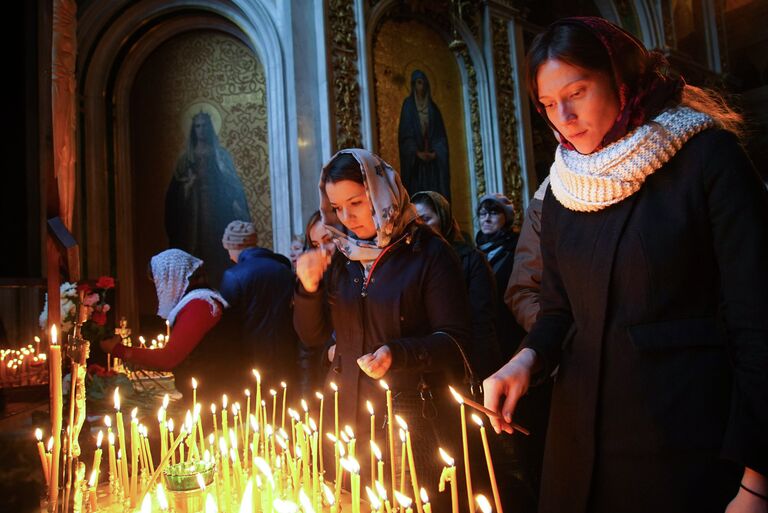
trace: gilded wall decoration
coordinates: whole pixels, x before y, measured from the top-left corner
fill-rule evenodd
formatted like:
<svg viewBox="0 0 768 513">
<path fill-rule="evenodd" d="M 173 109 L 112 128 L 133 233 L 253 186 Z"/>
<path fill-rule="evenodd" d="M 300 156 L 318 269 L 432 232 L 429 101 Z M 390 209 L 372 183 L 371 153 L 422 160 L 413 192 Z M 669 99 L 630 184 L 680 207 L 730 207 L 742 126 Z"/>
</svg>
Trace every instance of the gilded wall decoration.
<svg viewBox="0 0 768 513">
<path fill-rule="evenodd" d="M 336 150 L 344 148 L 362 146 L 360 98 L 357 42 L 354 4 L 353 0 L 329 0 L 328 5 L 328 28 L 332 79 L 333 87 L 333 105 L 335 109 L 335 146 Z"/>
<path fill-rule="evenodd" d="M 272 247 L 272 210 L 270 184 L 266 82 L 264 68 L 252 51 L 236 37 L 213 31 L 198 31 L 184 34 L 167 41 L 148 57 L 137 74 L 131 93 L 131 164 L 133 176 L 133 204 L 135 235 L 134 263 L 137 269 L 145 269 L 150 257 L 170 244 L 182 246 L 197 240 L 205 240 L 210 279 L 215 287 L 228 257 L 221 244 L 220 224 L 229 221 L 231 217 L 250 217 L 257 228 L 260 246 Z M 150 315 L 154 301 L 151 285 L 139 279 L 138 294 L 141 314 Z M 167 231 L 166 224 L 173 219 L 179 230 Z"/>
<path fill-rule="evenodd" d="M 515 206 L 516 214 L 515 224 L 519 226 L 521 222 L 523 209 L 522 194 L 522 181 L 519 157 L 515 96 L 515 87 L 508 33 L 507 20 L 493 17 L 492 24 L 492 42 L 496 88 L 497 110 L 500 134 L 502 175 L 504 192 L 512 201 Z"/>
<path fill-rule="evenodd" d="M 438 190 L 444 185 L 449 189 L 454 212 L 463 229 L 472 231 L 471 191 L 466 146 L 463 86 L 456 59 L 439 33 L 423 23 L 413 19 L 389 18 L 379 25 L 373 44 L 374 91 L 377 126 L 377 152 L 403 174 L 404 182 L 412 183 L 414 187 Z M 424 138 L 416 107 L 419 103 L 411 89 L 416 87 L 414 76 L 422 79 L 428 90 L 428 103 L 424 103 L 428 135 Z M 419 152 L 431 154 L 432 158 L 424 161 L 412 154 Z M 407 181 L 419 172 L 426 179 Z M 443 175 L 443 164 L 450 170 Z M 409 142 L 415 142 L 411 149 Z"/>
</svg>

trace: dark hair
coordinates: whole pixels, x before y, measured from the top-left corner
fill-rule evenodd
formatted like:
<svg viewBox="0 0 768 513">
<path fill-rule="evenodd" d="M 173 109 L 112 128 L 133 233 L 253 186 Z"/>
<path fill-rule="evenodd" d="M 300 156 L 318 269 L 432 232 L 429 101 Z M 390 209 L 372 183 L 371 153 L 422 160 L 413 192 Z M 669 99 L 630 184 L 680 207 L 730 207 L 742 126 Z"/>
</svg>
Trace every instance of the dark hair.
<svg viewBox="0 0 768 513">
<path fill-rule="evenodd" d="M 539 68 L 548 60 L 555 59 L 583 69 L 606 73 L 617 92 L 616 78 L 628 86 L 630 91 L 635 91 L 642 75 L 652 63 L 652 59 L 658 58 L 658 52 L 648 52 L 640 41 L 631 35 L 627 34 L 636 44 L 629 43 L 621 53 L 612 60 L 602 42 L 583 24 L 567 20 L 561 20 L 550 25 L 547 30 L 537 35 L 532 42 L 526 58 L 526 79 L 530 97 L 534 104 L 539 106 L 537 76 Z M 722 128 L 732 132 L 740 138 L 744 137 L 744 123 L 743 116 L 728 105 L 723 96 L 714 90 L 699 88 L 686 83 L 683 89 L 680 104 L 709 115 L 716 120 Z"/>
<path fill-rule="evenodd" d="M 506 213 L 503 208 L 500 207 L 497 202 L 490 199 L 483 200 L 478 206 L 477 211 L 479 213 L 481 209 L 485 208 L 486 211 L 491 212 L 495 212 L 504 214 L 506 218 Z"/>
<path fill-rule="evenodd" d="M 317 210 L 312 213 L 308 220 L 305 228 L 304 247 L 305 251 L 312 249 L 313 245 L 310 236 L 310 231 L 315 224 L 322 221 L 321 211 Z"/>
<path fill-rule="evenodd" d="M 362 185 L 363 183 L 363 175 L 360 163 L 356 160 L 354 156 L 348 153 L 342 153 L 333 158 L 325 168 L 323 178 L 323 185 L 326 183 L 335 183 L 347 180 L 353 181 Z"/>
<path fill-rule="evenodd" d="M 538 94 L 537 74 L 540 67 L 548 60 L 555 59 L 574 66 L 607 74 L 616 90 L 614 72 L 610 56 L 604 46 L 598 38 L 586 28 L 577 24 L 559 24 L 555 23 L 534 38 L 526 58 L 526 78 L 531 99 L 535 105 L 539 105 Z M 619 73 L 625 83 L 632 84 L 636 83 L 638 71 L 644 69 L 642 61 L 642 52 L 633 52 L 635 55 L 628 55 L 625 63 Z"/>
</svg>

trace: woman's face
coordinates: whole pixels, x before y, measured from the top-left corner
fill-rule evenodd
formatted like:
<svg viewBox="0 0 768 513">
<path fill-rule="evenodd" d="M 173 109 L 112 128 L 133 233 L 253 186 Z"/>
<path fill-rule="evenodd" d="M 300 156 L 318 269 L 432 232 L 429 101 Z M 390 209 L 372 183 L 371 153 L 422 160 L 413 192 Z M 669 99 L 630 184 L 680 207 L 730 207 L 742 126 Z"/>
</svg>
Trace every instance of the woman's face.
<svg viewBox="0 0 768 513">
<path fill-rule="evenodd" d="M 543 106 L 550 122 L 576 149 L 579 153 L 588 154 L 596 150 L 606 134 L 613 125 L 620 112 L 619 101 L 610 77 L 604 73 L 577 67 L 555 59 L 550 59 L 539 67 L 537 74 L 538 99 Z"/>
<path fill-rule="evenodd" d="M 483 234 L 488 235 L 493 235 L 504 227 L 506 223 L 506 216 L 501 212 L 492 208 L 481 207 L 478 212 L 478 216 L 480 224 L 480 229 Z"/>
<path fill-rule="evenodd" d="M 434 231 L 442 236 L 439 219 L 435 211 L 431 207 L 424 203 L 415 203 L 415 207 L 422 221 Z"/>
<path fill-rule="evenodd" d="M 308 234 L 313 248 L 317 248 L 324 247 L 328 249 L 335 249 L 331 236 L 321 221 L 315 222 L 309 230 Z"/>
<path fill-rule="evenodd" d="M 363 185 L 351 180 L 343 180 L 338 182 L 325 184 L 325 191 L 333 208 L 342 224 L 359 239 L 371 239 L 376 236 L 376 230 L 372 213 L 372 207 Z"/>
<path fill-rule="evenodd" d="M 301 241 L 293 239 L 291 243 L 289 255 L 289 258 L 294 267 L 298 258 L 303 252 L 303 245 Z"/>
</svg>

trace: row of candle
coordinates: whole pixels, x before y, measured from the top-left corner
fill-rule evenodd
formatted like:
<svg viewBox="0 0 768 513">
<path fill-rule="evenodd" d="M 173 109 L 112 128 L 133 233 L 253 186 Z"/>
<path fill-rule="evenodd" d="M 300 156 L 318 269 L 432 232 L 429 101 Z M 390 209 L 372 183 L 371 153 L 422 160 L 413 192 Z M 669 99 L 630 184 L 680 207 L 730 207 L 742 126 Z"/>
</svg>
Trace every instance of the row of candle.
<svg viewBox="0 0 768 513">
<path fill-rule="evenodd" d="M 302 399 L 303 418 L 296 410 L 287 407 L 287 384 L 281 382 L 282 406 L 279 428 L 277 422 L 278 392 L 273 389 L 268 392 L 272 399 L 271 421 L 267 413 L 267 399 L 262 399 L 261 380 L 258 372 L 254 371 L 257 386 L 254 413 L 251 413 L 251 393 L 245 390 L 246 412 L 242 411 L 239 401 L 229 404 L 228 397 L 223 395 L 220 410 L 215 403 L 211 405 L 212 432 L 206 440 L 203 433 L 201 407 L 196 398 L 198 383 L 193 377 L 193 404 L 179 430 L 178 436 L 174 436 L 174 420 L 167 418 L 168 396 L 164 399 L 157 416 L 161 443 L 161 462 L 155 467 L 148 440 L 146 426 L 138 423 L 136 410 L 132 411 L 130 446 L 126 440 L 118 390 L 114 393 L 117 440 L 111 429 L 111 417 L 105 417 L 109 447 L 109 480 L 116 497 L 125 496 L 132 507 L 143 506 L 164 466 L 177 462 L 216 461 L 216 497 L 212 500 L 225 511 L 230 511 L 236 502 L 259 500 L 268 506 L 276 500 L 301 499 L 302 494 L 315 511 L 338 511 L 343 473 L 348 473 L 350 477 L 353 513 L 359 513 L 361 500 L 360 466 L 355 457 L 355 436 L 351 427 L 340 428 L 338 413 L 339 388 L 331 383 L 334 396 L 334 432 L 326 435 L 334 447 L 337 476 L 333 492 L 325 483 L 322 457 L 323 393 L 315 393 L 320 402 L 319 427 L 310 415 L 308 403 Z M 384 483 L 384 460 L 375 439 L 375 415 L 371 402 L 367 403 L 371 419 L 370 441 L 371 451 L 371 486 L 366 487 L 367 498 L 374 511 L 390 511 L 389 497 L 395 498 L 405 511 L 415 502 L 418 513 L 430 512 L 427 495 L 419 485 L 407 423 L 398 416 L 393 416 L 391 391 L 382 379 L 387 401 L 388 437 L 391 460 L 391 487 L 389 494 Z M 455 463 L 441 448 L 441 454 L 446 464 L 440 483 L 440 491 L 450 482 L 453 512 L 458 513 L 458 498 Z M 466 482 L 470 511 L 475 511 L 468 460 L 466 421 L 463 398 L 453 391 L 460 403 Z M 473 415 L 480 428 L 497 510 L 501 511 L 486 434 L 480 418 Z M 89 481 L 91 500 L 95 502 L 95 488 L 98 484 L 102 435 L 100 431 Z M 394 423 L 394 418 L 398 425 L 402 450 L 400 486 L 396 486 Z M 49 483 L 51 478 L 52 455 L 42 447 L 42 432 L 38 444 L 43 470 Z M 411 480 L 411 490 L 406 491 L 405 472 L 407 464 Z M 290 437 L 286 429 L 286 413 L 290 423 Z M 127 471 L 130 450 L 131 474 Z M 162 487 L 158 486 L 155 493 L 162 494 Z M 412 502 L 405 492 L 415 497 Z"/>
<path fill-rule="evenodd" d="M 45 353 L 41 353 L 35 348 L 30 343 L 28 346 L 18 349 L 4 349 L 0 350 L 0 388 L 43 384 L 48 381 L 48 370 L 46 366 L 47 356 Z"/>
</svg>

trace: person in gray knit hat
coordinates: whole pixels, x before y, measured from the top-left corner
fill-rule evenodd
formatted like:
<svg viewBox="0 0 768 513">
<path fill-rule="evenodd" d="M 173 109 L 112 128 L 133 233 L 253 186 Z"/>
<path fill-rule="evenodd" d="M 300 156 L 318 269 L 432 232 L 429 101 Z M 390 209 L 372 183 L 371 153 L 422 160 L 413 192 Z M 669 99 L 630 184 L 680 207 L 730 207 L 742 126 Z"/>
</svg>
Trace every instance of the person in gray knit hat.
<svg viewBox="0 0 768 513">
<path fill-rule="evenodd" d="M 235 220 L 228 225 L 222 237 L 222 246 L 228 251 L 230 258 L 236 265 L 226 270 L 222 278 L 220 289 L 223 296 L 230 305 L 231 311 L 241 326 L 240 335 L 251 353 L 247 356 L 261 373 L 263 377 L 268 374 L 275 380 L 293 380 L 296 365 L 298 340 L 293 327 L 291 303 L 293 294 L 294 277 L 290 261 L 284 256 L 258 246 L 258 235 L 253 223 Z"/>
</svg>

